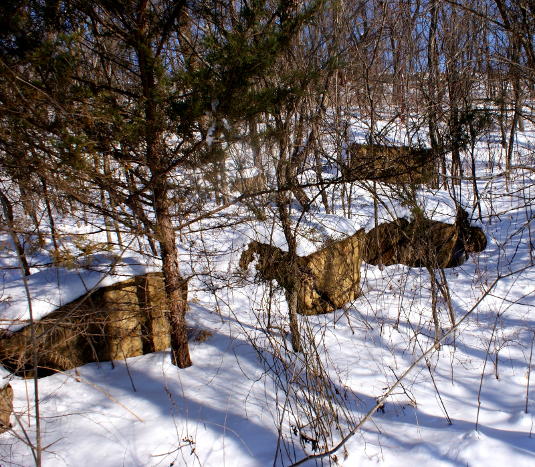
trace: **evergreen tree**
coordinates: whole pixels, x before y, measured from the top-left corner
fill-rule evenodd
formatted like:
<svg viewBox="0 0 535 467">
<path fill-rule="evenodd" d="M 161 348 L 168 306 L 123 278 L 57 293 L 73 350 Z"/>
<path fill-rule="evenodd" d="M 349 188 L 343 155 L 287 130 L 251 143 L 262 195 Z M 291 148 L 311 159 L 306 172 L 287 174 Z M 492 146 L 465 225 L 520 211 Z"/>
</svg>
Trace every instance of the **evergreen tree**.
<svg viewBox="0 0 535 467">
<path fill-rule="evenodd" d="M 191 365 L 186 330 L 187 282 L 180 272 L 178 259 L 176 221 L 188 219 L 202 207 L 198 198 L 192 204 L 185 173 L 211 162 L 220 155 L 210 144 L 218 128 L 213 122 L 226 120 L 231 126 L 247 120 L 284 96 L 272 88 L 263 89 L 258 79 L 273 72 L 273 64 L 302 24 L 318 10 L 320 1 L 300 6 L 291 1 L 274 2 L 266 1 L 243 2 L 237 10 L 234 2 L 208 1 L 193 2 L 162 0 L 114 1 L 102 0 L 91 2 L 73 0 L 40 2 L 24 1 L 4 3 L 1 17 L 6 24 L 0 39 L 0 93 L 1 117 L 0 142 L 4 167 L 13 167 L 21 162 L 52 186 L 64 191 L 72 198 L 139 232 L 140 226 L 149 240 L 157 242 L 169 305 L 173 362 L 183 369 Z M 102 204 L 100 194 L 103 190 L 122 210 L 118 211 Z"/>
</svg>

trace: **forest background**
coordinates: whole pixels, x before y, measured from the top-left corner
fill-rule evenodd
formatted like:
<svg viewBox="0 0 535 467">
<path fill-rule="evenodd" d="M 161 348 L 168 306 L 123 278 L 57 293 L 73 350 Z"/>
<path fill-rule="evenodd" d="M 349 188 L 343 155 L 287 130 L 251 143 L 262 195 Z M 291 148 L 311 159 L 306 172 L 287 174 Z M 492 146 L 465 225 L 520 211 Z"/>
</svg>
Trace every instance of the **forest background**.
<svg viewBox="0 0 535 467">
<path fill-rule="evenodd" d="M 386 220 L 389 205 L 403 207 L 406 218 L 432 217 L 428 204 L 438 198 L 457 217 L 461 209 L 486 231 L 515 212 L 525 213 L 514 229 L 504 223 L 494 243 L 498 267 L 467 292 L 473 299 L 468 308 L 452 303 L 448 272 L 431 258 L 422 268 L 429 276 L 423 325 L 405 342 L 417 365 L 424 361 L 433 380 L 431 353 L 447 346 L 456 349 L 455 333 L 462 322 L 503 280 L 529 273 L 532 262 L 530 186 L 534 170 L 532 130 L 535 83 L 535 3 L 531 1 L 400 1 L 113 1 L 4 1 L 0 7 L 0 190 L 5 248 L 4 282 L 21 281 L 49 269 L 82 270 L 101 260 L 110 274 L 128 254 L 163 273 L 170 326 L 171 362 L 182 370 L 196 364 L 191 357 L 188 319 L 203 320 L 198 303 L 224 318 L 232 291 L 248 286 L 265 294 L 253 307 L 253 321 L 233 315 L 240 328 L 252 326 L 260 333 L 245 339 L 259 355 L 260 366 L 281 392 L 274 395 L 275 462 L 298 465 L 301 458 L 336 463 L 347 442 L 383 404 L 400 379 L 399 373 L 364 413 L 351 382 L 329 364 L 329 349 L 319 346 L 329 321 L 318 331 L 316 319 L 299 316 L 299 258 L 304 243 L 316 241 L 310 224 L 342 219 L 375 229 Z M 245 243 L 227 239 L 244 234 L 244 227 L 278 225 L 291 279 L 280 292 L 277 282 L 260 285 L 235 267 Z M 358 151 L 361 146 L 372 148 L 402 147 L 421 150 L 433 170 L 423 185 L 410 178 L 393 184 L 392 173 Z M 533 328 L 526 316 L 522 337 L 516 328 L 499 344 L 496 337 L 503 311 L 497 310 L 491 331 L 481 331 L 484 353 L 481 383 L 489 356 L 495 354 L 496 379 L 500 351 L 513 342 L 529 354 L 525 413 L 528 407 Z M 25 410 L 36 419 L 15 425 L 6 436 L 25 445 L 37 466 L 44 462 L 38 379 L 34 379 Z M 530 289 L 510 304 L 506 294 L 500 297 L 505 307 L 525 306 L 532 293 Z M 28 344 L 35 372 L 40 361 L 34 335 Z M 189 436 L 177 438 L 179 452 L 196 444 Z M 343 315 L 361 321 L 362 309 L 346 307 Z M 388 310 L 398 327 L 402 305 Z M 379 254 L 376 275 L 385 272 Z M 450 323 L 438 318 L 441 305 Z M 35 326 L 29 292 L 30 326 Z M 526 253 L 521 264 L 512 251 Z M 411 271 L 396 269 L 407 281 Z M 392 286 L 384 277 L 377 288 Z M 84 226 L 74 236 L 74 223 Z M 412 291 L 403 297 L 414 302 Z"/>
</svg>

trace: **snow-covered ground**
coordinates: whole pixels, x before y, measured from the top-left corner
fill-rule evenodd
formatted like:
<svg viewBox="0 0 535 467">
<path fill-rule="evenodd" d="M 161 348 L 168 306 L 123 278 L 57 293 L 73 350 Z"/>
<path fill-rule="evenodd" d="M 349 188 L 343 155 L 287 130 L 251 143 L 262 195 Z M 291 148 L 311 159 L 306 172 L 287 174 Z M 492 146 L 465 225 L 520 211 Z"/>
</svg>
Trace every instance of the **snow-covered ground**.
<svg viewBox="0 0 535 467">
<path fill-rule="evenodd" d="M 246 277 L 237 271 L 239 255 L 249 240 L 272 237 L 282 249 L 286 244 L 277 224 L 249 222 L 234 229 L 208 231 L 190 236 L 181 249 L 183 267 L 197 275 L 190 283 L 188 325 L 205 331 L 204 338 L 189 342 L 194 365 L 182 371 L 171 365 L 169 350 L 113 363 L 90 364 L 38 380 L 45 466 L 246 466 L 287 465 L 336 445 L 376 404 L 378 399 L 433 345 L 430 278 L 427 270 L 396 265 L 383 268 L 362 264 L 362 295 L 345 309 L 328 315 L 300 318 L 301 331 L 308 341 L 302 354 L 293 354 L 289 341 L 286 305 L 279 289 L 255 282 L 252 265 Z M 499 150 L 483 141 L 477 146 L 484 231 L 489 242 L 485 252 L 470 256 L 464 265 L 445 271 L 456 323 L 462 322 L 440 347 L 416 364 L 381 407 L 336 454 L 303 465 L 338 465 L 535 466 L 535 375 L 529 380 L 535 329 L 535 276 L 531 232 L 533 187 L 530 173 L 516 171 L 506 187 L 504 175 L 492 178 L 487 163 L 494 150 L 499 165 Z M 29 277 L 32 303 L 39 316 L 74 298 L 100 282 L 105 286 L 127 275 L 151 270 L 159 265 L 127 252 L 112 275 L 107 273 L 105 255 L 91 273 L 70 269 L 41 271 Z M 328 236 L 336 238 L 373 225 L 373 197 L 354 186 L 351 216 L 342 217 L 342 206 L 334 214 L 314 213 L 300 220 L 306 231 L 300 240 L 300 253 L 306 254 L 321 246 Z M 1 465 L 33 465 L 32 453 L 23 440 L 35 429 L 33 382 L 4 374 L 3 384 L 9 381 L 15 393 L 13 431 L 0 435 Z M 27 308 L 23 283 L 14 271 L 5 280 L 1 306 L 2 327 L 14 329 L 11 320 L 24 318 Z M 418 202 L 433 219 L 448 221 L 455 217 L 455 207 L 449 192 L 419 192 Z M 388 212 L 409 217 L 410 209 L 395 202 L 379 215 L 384 222 L 390 220 Z M 471 182 L 464 182 L 458 199 L 471 214 L 472 194 Z M 446 302 L 438 301 L 443 336 L 452 326 Z M 520 150 L 535 139 L 527 132 L 519 138 Z M 3 257 L 4 265 L 15 265 L 13 255 Z M 318 436 L 320 426 L 329 436 Z M 269 313 L 271 329 L 266 332 Z"/>
</svg>

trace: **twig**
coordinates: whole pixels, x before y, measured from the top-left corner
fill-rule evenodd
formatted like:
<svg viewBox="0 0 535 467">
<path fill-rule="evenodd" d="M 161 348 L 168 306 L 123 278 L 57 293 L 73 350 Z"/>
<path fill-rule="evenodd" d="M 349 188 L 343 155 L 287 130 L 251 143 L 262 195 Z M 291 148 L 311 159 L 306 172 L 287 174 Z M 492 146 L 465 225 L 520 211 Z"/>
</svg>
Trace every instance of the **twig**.
<svg viewBox="0 0 535 467">
<path fill-rule="evenodd" d="M 26 274 L 22 258 L 19 249 L 15 248 L 16 253 L 22 276 L 27 299 L 30 322 L 30 327 L 32 347 L 32 355 L 34 375 L 34 392 L 35 406 L 36 428 L 36 444 L 35 449 L 31 443 L 30 444 L 36 467 L 41 467 L 41 454 L 42 450 L 41 445 L 40 419 L 39 402 L 39 390 L 37 373 L 38 371 L 38 352 L 35 334 L 35 325 L 33 317 L 33 312 L 30 291 Z M 7 214 L 5 217 L 9 232 L 15 244 L 18 240 L 12 226 L 11 220 Z"/>
<path fill-rule="evenodd" d="M 125 357 L 124 351 L 122 351 L 127 373 L 131 382 L 134 392 L 137 392 L 133 379 L 130 372 L 126 356 Z"/>
<path fill-rule="evenodd" d="M 478 393 L 477 404 L 478 402 L 476 417 L 475 430 L 478 431 L 478 424 L 480 411 L 481 399 L 480 401 L 485 370 L 489 355 L 490 349 L 500 314 L 498 311 L 496 317 L 487 349 L 484 363 L 481 375 Z"/>
<path fill-rule="evenodd" d="M 465 315 L 436 343 L 431 346 L 418 358 L 382 396 L 378 398 L 376 404 L 366 415 L 336 446 L 322 454 L 309 455 L 288 467 L 297 467 L 303 464 L 309 460 L 321 459 L 333 455 L 345 445 L 349 439 L 353 437 L 361 428 L 365 423 L 371 419 L 373 415 L 383 404 L 387 397 L 391 395 L 396 388 L 409 373 L 423 360 L 436 351 L 436 344 L 440 345 L 452 333 L 463 323 L 489 294 L 500 280 L 521 272 L 529 267 L 522 268 L 522 269 L 498 276 L 485 292 Z"/>
<path fill-rule="evenodd" d="M 526 399 L 525 410 L 526 415 L 528 412 L 528 400 L 529 392 L 530 378 L 531 366 L 533 351 L 533 346 L 535 338 L 535 331 L 534 331 L 531 343 L 531 346 L 527 376 Z"/>
</svg>

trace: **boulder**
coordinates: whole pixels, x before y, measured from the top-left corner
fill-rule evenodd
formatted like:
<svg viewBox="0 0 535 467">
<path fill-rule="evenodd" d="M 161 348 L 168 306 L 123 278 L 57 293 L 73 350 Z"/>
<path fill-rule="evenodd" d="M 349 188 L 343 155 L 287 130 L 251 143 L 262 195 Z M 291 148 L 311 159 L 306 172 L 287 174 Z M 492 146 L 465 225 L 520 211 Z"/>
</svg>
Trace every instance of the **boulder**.
<svg viewBox="0 0 535 467">
<path fill-rule="evenodd" d="M 260 173 L 256 173 L 250 176 L 237 177 L 231 184 L 231 189 L 240 193 L 241 194 L 251 194 L 263 191 L 267 189 L 266 180 L 264 175 Z"/>
<path fill-rule="evenodd" d="M 323 314 L 331 312 L 354 300 L 359 295 L 360 269 L 362 261 L 365 235 L 363 229 L 355 234 L 339 242 L 330 242 L 323 248 L 305 257 L 298 257 L 298 302 L 297 309 L 300 314 L 307 315 Z M 258 277 L 262 280 L 276 280 L 280 286 L 287 291 L 290 285 L 296 279 L 290 276 L 288 257 L 287 253 L 276 247 L 254 241 L 242 255 L 239 264 L 242 269 L 246 269 L 253 260 L 257 259 L 256 268 Z"/>
<path fill-rule="evenodd" d="M 10 419 L 13 409 L 13 391 L 11 386 L 8 384 L 1 389 L 0 390 L 0 433 L 4 432 L 11 428 Z"/>
<path fill-rule="evenodd" d="M 486 238 L 481 228 L 470 226 L 468 216 L 464 210 L 460 210 L 454 225 L 426 219 L 422 217 L 409 220 L 401 219 L 388 223 L 378 225 L 379 249 L 375 228 L 366 234 L 366 247 L 364 253 L 364 262 L 375 265 L 379 264 L 379 250 L 381 253 L 381 261 L 383 265 L 402 264 L 412 267 L 448 268 L 458 266 L 464 263 L 467 253 L 483 251 L 486 246 Z"/>
<path fill-rule="evenodd" d="M 60 308 L 35 324 L 35 332 L 38 349 L 38 376 L 45 376 L 57 371 L 63 371 L 92 362 L 99 361 L 120 360 L 170 348 L 168 312 L 162 274 L 155 273 L 135 277 L 123 282 L 97 290 L 82 304 L 80 299 Z M 27 326 L 20 331 L 12 334 L 4 333 L 0 338 L 0 361 L 5 368 L 17 374 L 33 376 L 31 337 L 31 327 Z"/>
<path fill-rule="evenodd" d="M 466 212 L 460 210 L 455 223 L 451 224 L 421 218 L 417 220 L 398 219 L 390 223 L 382 224 L 378 227 L 379 241 L 378 245 L 375 228 L 366 234 L 362 229 L 355 234 L 340 241 L 328 242 L 325 247 L 310 255 L 297 258 L 297 276 L 291 271 L 287 253 L 274 246 L 253 241 L 242 254 L 239 264 L 241 269 L 246 269 L 256 259 L 257 278 L 264 281 L 274 280 L 288 293 L 293 283 L 298 283 L 298 300 L 297 311 L 303 315 L 312 315 L 328 313 L 340 308 L 359 296 L 360 268 L 363 261 L 376 266 L 379 262 L 379 250 L 383 265 L 402 264 L 413 267 L 449 268 L 457 266 L 463 263 L 468 252 L 481 252 L 486 246 L 486 239 L 482 229 L 470 226 Z"/>
<path fill-rule="evenodd" d="M 376 180 L 388 183 L 402 183 L 425 184 L 432 183 L 437 173 L 436 161 L 430 149 L 406 146 L 376 145 L 352 143 L 347 150 L 349 157 L 347 162 L 341 166 L 344 177 L 349 180 Z"/>
</svg>

